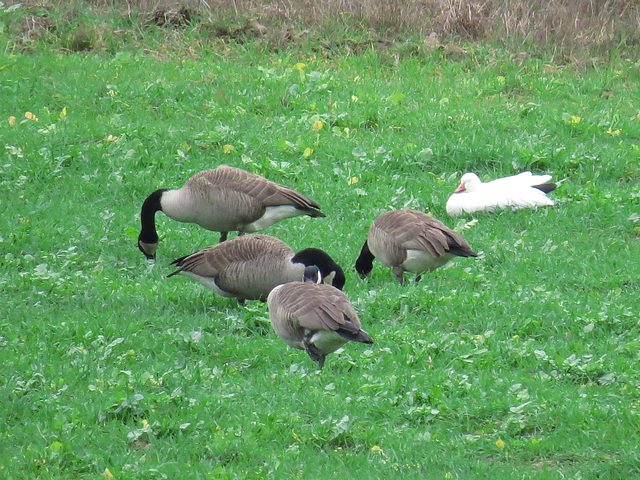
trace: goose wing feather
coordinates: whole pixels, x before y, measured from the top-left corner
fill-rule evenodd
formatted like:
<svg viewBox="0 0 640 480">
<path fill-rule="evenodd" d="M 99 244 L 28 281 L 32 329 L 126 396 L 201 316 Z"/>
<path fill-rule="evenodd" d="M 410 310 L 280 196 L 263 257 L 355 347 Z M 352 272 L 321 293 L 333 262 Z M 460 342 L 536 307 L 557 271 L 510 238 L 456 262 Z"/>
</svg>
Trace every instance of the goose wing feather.
<svg viewBox="0 0 640 480">
<path fill-rule="evenodd" d="M 173 263 L 181 268 L 169 276 L 184 272 L 190 272 L 201 277 L 212 278 L 218 287 L 222 290 L 246 299 L 255 299 L 264 298 L 272 288 L 279 284 L 302 278 L 302 267 L 293 265 L 290 261 L 294 254 L 293 250 L 285 243 L 274 237 L 258 234 L 254 235 L 237 237 L 211 247 L 206 248 L 186 257 L 177 260 Z"/>
<path fill-rule="evenodd" d="M 207 248 L 176 260 L 171 264 L 180 267 L 179 271 L 186 271 L 202 276 L 215 277 L 221 271 L 233 264 L 264 259 L 271 262 L 275 259 L 289 259 L 295 254 L 288 245 L 276 238 L 265 235 L 255 234 L 250 236 L 241 236 Z"/>
<path fill-rule="evenodd" d="M 335 331 L 341 329 L 356 332 L 360 330 L 361 323 L 353 307 L 347 297 L 340 291 L 328 285 L 297 282 L 292 282 L 281 287 L 277 293 L 277 299 L 273 302 L 292 329 L 297 327 L 314 331 L 328 330 Z"/>
<path fill-rule="evenodd" d="M 534 186 L 543 184 L 548 182 L 552 179 L 552 175 L 544 174 L 546 175 L 534 175 L 529 170 L 515 175 L 493 180 L 483 185 L 491 186 L 497 188 L 497 187 L 520 186 L 526 185 L 527 186 Z"/>
<path fill-rule="evenodd" d="M 549 205 L 553 205 L 554 203 L 543 191 L 526 185 L 526 188 L 516 187 L 504 192 L 502 196 L 498 197 L 495 202 L 496 206 L 501 208 L 512 207 L 510 206 L 521 208 L 532 208 L 538 206 Z"/>
<path fill-rule="evenodd" d="M 437 258 L 452 249 L 467 249 L 471 252 L 468 242 L 455 232 L 448 228 L 445 224 L 425 213 L 416 210 L 406 209 L 384 213 L 374 221 L 376 228 L 386 232 L 386 240 L 391 242 L 397 249 L 405 251 L 409 249 L 425 251 L 430 255 Z"/>
<path fill-rule="evenodd" d="M 243 198 L 245 202 L 251 201 L 262 208 L 272 206 L 291 205 L 303 210 L 319 210 L 320 206 L 314 201 L 294 190 L 269 180 L 261 176 L 245 170 L 223 165 L 211 170 L 207 170 L 193 176 L 189 181 L 195 184 L 205 184 L 216 186 L 220 189 L 205 189 L 209 191 L 223 190 L 225 196 L 235 193 L 239 198 Z"/>
</svg>

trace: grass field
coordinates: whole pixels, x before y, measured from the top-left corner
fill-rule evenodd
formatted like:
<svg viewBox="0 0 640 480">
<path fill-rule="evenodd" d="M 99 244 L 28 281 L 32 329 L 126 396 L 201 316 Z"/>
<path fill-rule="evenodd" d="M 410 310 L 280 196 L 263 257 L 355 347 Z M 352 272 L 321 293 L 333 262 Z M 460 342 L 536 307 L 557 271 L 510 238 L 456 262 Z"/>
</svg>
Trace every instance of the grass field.
<svg viewBox="0 0 640 480">
<path fill-rule="evenodd" d="M 0 137 L 4 146 L 0 163 L 0 288 L 3 305 L 0 326 L 0 479 L 298 478 L 437 478 L 628 479 L 640 476 L 640 367 L 638 325 L 640 317 L 640 148 L 639 63 L 621 59 L 586 67 L 556 64 L 534 57 L 515 62 L 510 53 L 478 44 L 459 57 L 439 50 L 403 55 L 370 47 L 357 54 L 318 55 L 311 47 L 274 52 L 230 42 L 193 49 L 143 45 L 99 53 L 18 52 L 4 35 L 0 63 Z M 136 247 L 140 205 L 153 189 L 179 187 L 191 174 L 222 164 L 242 167 L 299 190 L 320 203 L 327 219 L 295 218 L 265 230 L 298 250 L 312 245 L 327 250 L 347 271 L 346 289 L 375 345 L 350 344 L 330 357 L 321 373 L 304 352 L 290 349 L 273 334 L 264 303 L 248 302 L 246 309 L 183 278 L 166 278 L 172 260 L 218 241 L 218 234 L 157 216 L 161 241 L 156 262 L 148 262 Z M 486 180 L 526 170 L 553 174 L 560 187 L 551 194 L 557 206 L 538 210 L 479 214 L 462 232 L 480 258 L 456 260 L 418 282 L 396 285 L 391 271 L 376 263 L 369 279 L 360 280 L 353 268 L 370 222 L 386 209 L 409 207 L 426 211 L 453 227 L 463 227 L 472 217 L 455 220 L 445 215 L 444 204 L 464 171 L 474 171 Z"/>
</svg>

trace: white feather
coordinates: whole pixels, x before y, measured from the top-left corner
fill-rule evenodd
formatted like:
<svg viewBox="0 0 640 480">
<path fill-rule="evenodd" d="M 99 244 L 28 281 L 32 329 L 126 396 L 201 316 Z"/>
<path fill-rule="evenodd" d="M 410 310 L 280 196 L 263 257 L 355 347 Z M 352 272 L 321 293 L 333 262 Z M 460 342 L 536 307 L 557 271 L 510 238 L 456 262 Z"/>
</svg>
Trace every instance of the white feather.
<svg viewBox="0 0 640 480">
<path fill-rule="evenodd" d="M 203 286 L 224 297 L 234 297 L 235 295 L 220 289 L 213 278 L 209 277 L 204 277 L 196 274 L 192 272 L 185 271 L 181 271 L 179 274 L 187 277 L 197 281 L 203 285 Z"/>
<path fill-rule="evenodd" d="M 445 253 L 438 257 L 435 257 L 424 251 L 408 249 L 407 252 L 407 257 L 402 266 L 404 270 L 409 272 L 420 273 L 428 271 L 432 271 L 444 265 L 453 257 L 451 254 Z"/>
<path fill-rule="evenodd" d="M 349 341 L 334 331 L 322 330 L 313 334 L 309 343 L 313 344 L 321 351 L 327 354 L 334 352 Z M 309 333 L 308 329 L 305 333 Z"/>
<path fill-rule="evenodd" d="M 265 213 L 262 217 L 246 226 L 245 231 L 248 232 L 254 232 L 262 230 L 282 220 L 293 217 L 305 215 L 305 212 L 290 205 L 285 205 L 283 206 L 267 207 Z"/>
</svg>

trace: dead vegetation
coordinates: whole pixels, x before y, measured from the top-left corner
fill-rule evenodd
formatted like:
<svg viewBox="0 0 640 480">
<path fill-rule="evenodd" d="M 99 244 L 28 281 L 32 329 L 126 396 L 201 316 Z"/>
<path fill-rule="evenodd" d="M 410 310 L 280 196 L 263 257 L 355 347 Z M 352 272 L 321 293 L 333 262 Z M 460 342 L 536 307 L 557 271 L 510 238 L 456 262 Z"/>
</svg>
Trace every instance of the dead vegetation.
<svg viewBox="0 0 640 480">
<path fill-rule="evenodd" d="M 30 40 L 42 33 L 59 30 L 51 12 L 89 10 L 96 16 L 112 15 L 164 29 L 188 29 L 212 37 L 232 39 L 239 42 L 259 41 L 276 49 L 310 41 L 326 47 L 342 43 L 352 49 L 360 43 L 385 43 L 405 39 L 411 36 L 425 39 L 424 46 L 445 49 L 447 45 L 484 41 L 518 52 L 524 50 L 539 50 L 567 56 L 605 56 L 611 51 L 619 52 L 636 51 L 640 43 L 640 2 L 632 0 L 316 0 L 45 0 L 27 0 L 21 4 L 34 13 L 22 19 L 22 31 Z M 91 38 L 70 43 L 84 50 L 91 47 Z M 9 0 L 0 10 L 12 6 Z"/>
</svg>

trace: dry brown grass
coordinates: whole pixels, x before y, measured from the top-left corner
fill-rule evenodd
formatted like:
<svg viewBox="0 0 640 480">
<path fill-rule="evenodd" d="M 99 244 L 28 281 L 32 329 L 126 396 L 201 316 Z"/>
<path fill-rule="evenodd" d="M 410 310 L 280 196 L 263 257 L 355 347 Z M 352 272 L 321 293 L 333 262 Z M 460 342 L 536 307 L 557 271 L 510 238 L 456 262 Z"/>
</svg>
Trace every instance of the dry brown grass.
<svg viewBox="0 0 640 480">
<path fill-rule="evenodd" d="M 601 55 L 611 50 L 621 51 L 640 46 L 640 2 L 635 0 L 368 0 L 64 0 L 28 0 L 50 8 L 59 8 L 61 4 L 112 10 L 131 17 L 133 11 L 139 16 L 162 27 L 197 23 L 216 27 L 212 30 L 222 35 L 245 34 L 264 37 L 269 34 L 280 43 L 294 39 L 311 31 L 310 35 L 327 41 L 338 40 L 337 36 L 347 31 L 365 33 L 373 38 L 395 39 L 407 34 L 433 38 L 472 42 L 483 40 L 516 50 L 531 48 L 570 54 Z"/>
</svg>

